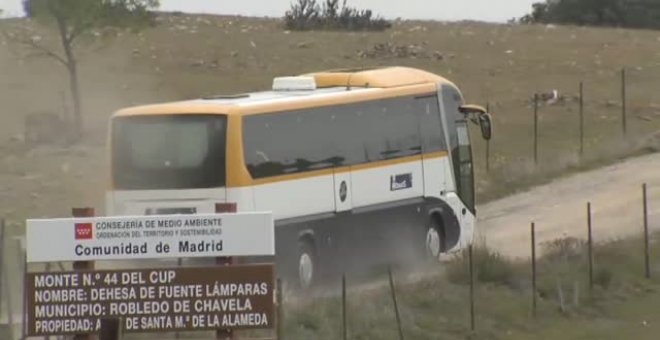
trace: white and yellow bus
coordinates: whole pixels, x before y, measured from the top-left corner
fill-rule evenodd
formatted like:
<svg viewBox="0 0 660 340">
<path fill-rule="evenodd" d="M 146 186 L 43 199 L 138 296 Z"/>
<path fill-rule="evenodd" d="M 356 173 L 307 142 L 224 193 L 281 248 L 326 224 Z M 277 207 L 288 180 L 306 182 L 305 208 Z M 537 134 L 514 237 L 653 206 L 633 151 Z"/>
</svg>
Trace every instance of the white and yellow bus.
<svg viewBox="0 0 660 340">
<path fill-rule="evenodd" d="M 370 69 L 329 71 L 274 79 L 272 90 L 129 108 L 116 112 L 111 119 L 110 136 L 111 189 L 107 195 L 107 215 L 120 215 L 213 213 L 218 203 L 236 206 L 238 211 L 271 211 L 276 222 L 276 259 L 278 274 L 292 279 L 298 285 L 309 288 L 327 268 L 346 268 L 358 258 L 363 262 L 388 261 L 412 248 L 418 256 L 434 258 L 444 253 L 460 249 L 472 241 L 475 221 L 474 181 L 468 122 L 480 123 L 484 138 L 490 138 L 490 117 L 481 106 L 463 105 L 463 96 L 455 85 L 442 77 L 417 69 L 401 67 L 386 67 Z"/>
</svg>

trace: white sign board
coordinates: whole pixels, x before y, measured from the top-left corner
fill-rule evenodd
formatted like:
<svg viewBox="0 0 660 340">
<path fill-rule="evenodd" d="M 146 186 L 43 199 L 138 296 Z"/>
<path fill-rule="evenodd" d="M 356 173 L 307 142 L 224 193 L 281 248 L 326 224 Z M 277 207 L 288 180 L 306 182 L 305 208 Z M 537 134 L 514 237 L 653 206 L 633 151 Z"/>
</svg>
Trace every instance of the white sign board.
<svg viewBox="0 0 660 340">
<path fill-rule="evenodd" d="M 274 225 L 271 213 L 232 213 L 224 214 L 171 215 L 127 216 L 28 220 L 26 230 L 27 262 L 36 262 L 143 259 L 193 257 L 250 256 L 271 256 L 275 254 L 274 243 Z"/>
</svg>

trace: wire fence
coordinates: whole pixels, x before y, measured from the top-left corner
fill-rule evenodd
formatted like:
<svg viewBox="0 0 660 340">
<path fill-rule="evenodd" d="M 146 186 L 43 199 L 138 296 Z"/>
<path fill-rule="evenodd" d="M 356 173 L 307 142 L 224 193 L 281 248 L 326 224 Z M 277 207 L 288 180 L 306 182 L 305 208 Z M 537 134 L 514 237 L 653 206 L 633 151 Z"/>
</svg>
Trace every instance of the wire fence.
<svg viewBox="0 0 660 340">
<path fill-rule="evenodd" d="M 475 141 L 474 152 L 476 166 L 490 181 L 483 190 L 497 191 L 496 185 L 505 186 L 527 177 L 559 171 L 597 161 L 612 159 L 660 146 L 658 135 L 660 128 L 660 92 L 655 91 L 654 84 L 658 79 L 653 72 L 636 68 L 613 71 L 600 77 L 607 85 L 594 86 L 592 82 L 576 79 L 572 87 L 541 92 L 531 91 L 528 97 L 515 101 L 503 102 L 490 98 L 487 108 L 494 113 L 495 132 L 493 140 L 486 142 Z M 24 236 L 14 228 L 10 228 L 2 220 L 0 227 L 0 339 L 25 339 L 25 319 L 23 293 L 23 280 L 26 269 Z M 657 221 L 650 218 L 647 196 L 649 191 L 659 189 L 653 185 L 644 185 L 638 210 L 621 212 L 625 214 L 643 213 L 644 221 L 639 234 L 644 240 L 643 255 L 639 275 L 649 279 L 654 276 L 649 235 Z M 593 236 L 598 233 L 598 225 L 592 223 L 592 205 L 588 203 L 585 213 L 585 235 L 588 247 L 587 263 L 588 293 L 593 289 L 597 267 L 608 266 L 607 262 L 597 260 L 599 243 L 593 243 Z M 469 313 L 464 327 L 471 332 L 479 329 L 478 319 L 480 306 L 473 264 L 473 253 L 471 248 L 469 254 L 470 279 L 465 300 Z M 393 319 L 392 330 L 401 339 L 406 338 L 407 320 L 401 313 L 408 303 L 397 296 L 396 273 L 389 270 L 389 287 Z M 531 276 L 529 282 L 531 294 L 530 314 L 540 318 L 537 308 L 538 302 L 537 272 L 544 270 L 537 263 L 536 231 L 543 226 L 532 224 L 530 239 Z M 342 301 L 339 316 L 341 327 L 337 337 L 351 339 L 350 313 L 361 313 L 355 306 L 348 306 L 346 276 L 342 281 Z M 294 319 L 288 319 L 284 301 L 277 305 L 285 310 L 279 316 L 277 334 L 286 339 L 283 325 L 298 322 Z M 567 293 L 558 281 L 556 303 L 561 310 L 567 310 Z M 502 113 L 519 111 L 529 112 L 520 119 Z M 578 288 L 572 287 L 574 303 L 579 300 Z M 499 185 L 493 179 L 505 179 Z"/>
<path fill-rule="evenodd" d="M 473 150 L 478 181 L 477 189 L 482 198 L 489 199 L 503 194 L 502 189 L 524 183 L 535 182 L 539 177 L 548 178 L 570 169 L 604 163 L 650 150 L 660 150 L 660 94 L 653 90 L 653 84 L 660 76 L 657 72 L 639 68 L 627 69 L 623 68 L 600 75 L 597 79 L 586 80 L 574 77 L 570 85 L 559 88 L 550 87 L 542 91 L 530 90 L 524 99 L 501 101 L 491 95 L 485 101 L 494 118 L 494 132 L 492 141 L 482 141 L 478 138 L 473 139 Z M 565 74 L 562 79 L 569 78 Z"/>
<path fill-rule="evenodd" d="M 540 320 L 546 315 L 538 310 L 540 295 L 544 295 L 545 305 L 554 305 L 562 313 L 593 301 L 596 286 L 603 284 L 602 273 L 610 264 L 611 257 L 601 255 L 606 245 L 594 241 L 599 233 L 598 223 L 593 218 L 594 204 L 585 201 L 585 212 L 584 243 L 580 243 L 585 255 L 570 258 L 571 265 L 583 266 L 587 270 L 581 271 L 584 280 L 573 279 L 567 287 L 564 277 L 557 271 L 564 265 L 560 262 L 550 262 L 538 257 L 537 231 L 544 227 L 532 222 L 530 228 L 530 263 L 529 280 L 524 281 L 527 288 L 514 290 L 514 294 L 521 296 L 529 294 L 531 300 L 527 311 L 520 311 Z M 23 294 L 25 267 L 25 245 L 22 235 L 11 236 L 3 221 L 0 225 L 0 237 L 3 246 L 0 255 L 1 282 L 0 307 L 0 338 L 5 339 L 25 339 L 25 308 Z M 651 245 L 652 233 L 660 229 L 660 214 L 655 207 L 659 204 L 648 199 L 660 189 L 656 183 L 640 185 L 639 201 L 620 214 L 640 214 L 642 225 L 626 227 L 637 228 L 639 237 L 644 243 L 631 265 L 637 267 L 636 276 L 648 280 L 660 275 L 658 264 L 653 263 L 654 258 Z M 382 288 L 389 292 L 381 298 L 388 301 L 382 301 L 374 308 L 391 308 L 391 334 L 397 334 L 397 339 L 414 338 L 414 334 L 410 333 L 412 328 L 419 331 L 415 315 L 419 302 L 411 301 L 409 292 L 416 288 L 397 284 L 396 272 L 390 266 L 387 271 L 387 284 Z M 497 306 L 486 306 L 480 289 L 484 258 L 488 253 L 474 250 L 470 245 L 463 259 L 466 281 L 462 286 L 465 315 L 464 331 L 470 333 L 479 332 L 481 310 L 486 307 L 491 310 Z M 341 279 L 339 298 L 340 308 L 336 308 L 336 338 L 348 339 L 364 337 L 365 333 L 355 334 L 352 329 L 356 324 L 356 318 L 369 315 L 374 307 L 355 303 L 350 296 L 349 278 L 345 274 Z M 278 281 L 276 329 L 263 333 L 251 333 L 240 338 L 301 338 L 301 334 L 293 334 L 310 322 L 299 314 L 289 314 L 290 310 L 300 310 L 300 306 L 289 307 L 282 294 L 282 284 Z M 540 277 L 554 277 L 556 284 L 555 297 L 548 297 L 548 292 L 539 287 Z M 561 246 L 561 253 L 575 251 L 566 240 L 558 240 L 554 243 Z M 157 336 L 171 338 L 210 338 L 207 336 L 192 337 L 177 333 Z M 439 296 L 429 296 L 426 300 L 451 298 L 456 292 L 448 291 Z M 63 265 L 46 268 L 31 268 L 31 270 L 65 270 Z M 310 302 L 306 312 L 314 313 L 314 303 Z M 143 336 L 126 335 L 124 339 L 143 338 Z M 398 295 L 401 289 L 409 294 Z M 586 286 L 581 286 L 580 282 L 586 282 Z M 510 313 L 509 309 L 501 313 Z M 445 282 L 439 279 L 438 284 Z"/>
</svg>

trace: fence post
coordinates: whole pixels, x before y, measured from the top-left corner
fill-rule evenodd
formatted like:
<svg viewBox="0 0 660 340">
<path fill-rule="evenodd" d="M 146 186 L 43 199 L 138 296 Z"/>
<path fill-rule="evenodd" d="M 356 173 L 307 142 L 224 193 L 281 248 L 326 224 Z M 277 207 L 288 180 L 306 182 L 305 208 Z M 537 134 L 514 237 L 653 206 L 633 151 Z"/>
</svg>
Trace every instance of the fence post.
<svg viewBox="0 0 660 340">
<path fill-rule="evenodd" d="M 622 68 L 621 73 L 621 86 L 622 108 L 622 124 L 623 134 L 625 138 L 627 134 L 627 91 L 626 76 L 626 72 L 625 68 Z"/>
<path fill-rule="evenodd" d="M 237 203 L 216 203 L 215 206 L 215 213 L 237 213 Z M 217 329 L 216 332 L 216 339 L 221 340 L 230 340 L 234 338 L 234 334 L 233 330 L 229 329 Z M 233 264 L 234 260 L 230 257 L 216 257 L 216 265 L 220 266 L 224 266 Z"/>
<path fill-rule="evenodd" d="M 534 161 L 535 165 L 538 165 L 538 119 L 539 101 L 539 97 L 537 93 L 535 93 L 534 98 Z"/>
<path fill-rule="evenodd" d="M 532 281 L 532 315 L 535 319 L 537 315 L 537 298 L 536 265 L 536 252 L 535 229 L 535 224 L 533 221 L 531 224 L 531 247 Z"/>
<path fill-rule="evenodd" d="M 76 218 L 81 218 L 94 217 L 95 213 L 94 208 L 87 207 L 83 208 L 72 208 L 72 216 Z M 94 270 L 94 261 L 74 261 L 73 264 L 73 270 L 77 271 Z M 75 334 L 73 340 L 92 340 L 93 336 L 90 334 Z"/>
<path fill-rule="evenodd" d="M 589 282 L 590 292 L 594 291 L 593 290 L 593 250 L 592 227 L 592 219 L 591 204 L 589 201 L 587 205 L 588 229 L 588 268 Z"/>
<path fill-rule="evenodd" d="M 474 245 L 470 244 L 468 249 L 469 263 L 470 288 L 470 327 L 471 331 L 475 332 L 475 312 L 474 289 L 474 277 L 473 254 L 473 246 Z"/>
<path fill-rule="evenodd" d="M 489 173 L 490 167 L 490 139 L 487 139 L 486 142 L 486 172 Z M 490 103 L 487 103 L 486 107 L 486 111 L 489 113 L 491 112 L 490 109 Z"/>
<path fill-rule="evenodd" d="M 580 82 L 579 87 L 579 112 L 580 118 L 579 116 L 580 122 L 579 121 L 580 136 L 580 160 L 582 160 L 584 155 L 584 91 L 583 82 Z"/>
<path fill-rule="evenodd" d="M 20 270 L 22 277 L 22 288 L 23 292 L 22 297 L 22 302 L 21 325 L 21 339 L 27 339 L 27 297 L 25 293 L 25 288 L 27 283 L 26 279 L 27 269 L 27 260 L 26 253 L 23 251 L 22 246 L 21 239 L 16 239 L 18 258 L 21 259 L 22 266 Z"/>
<path fill-rule="evenodd" d="M 650 263 L 650 252 L 649 241 L 648 218 L 648 208 L 647 189 L 647 185 L 648 184 L 644 183 L 642 189 L 643 187 L 643 217 L 644 237 L 644 241 L 645 245 L 644 249 L 645 253 L 645 276 L 648 280 L 651 278 Z"/>
<path fill-rule="evenodd" d="M 123 320 L 120 318 L 102 318 L 100 322 L 99 340 L 121 340 L 123 335 L 122 332 L 122 327 L 121 325 Z"/>
<path fill-rule="evenodd" d="M 14 334 L 13 305 L 11 299 L 11 291 L 9 277 L 7 270 L 4 265 L 4 253 L 6 248 L 5 239 L 5 220 L 0 218 L 0 316 L 3 308 L 6 305 L 7 320 L 12 338 Z M 6 303 L 3 304 L 4 300 L 2 300 L 2 295 L 6 296 Z M 20 252 L 20 245 L 19 247 L 19 254 Z"/>
<path fill-rule="evenodd" d="M 394 308 L 396 319 L 398 329 L 399 339 L 403 340 L 404 338 L 400 316 L 397 302 L 395 288 L 394 284 L 392 271 L 391 266 L 388 266 L 389 285 L 390 285 L 391 294 L 394 306 Z"/>
<path fill-rule="evenodd" d="M 4 252 L 6 248 L 5 241 L 5 220 L 0 218 L 0 277 L 4 275 Z M 0 280 L 0 315 L 3 307 L 3 280 Z M 7 297 L 9 300 L 9 295 Z"/>
<path fill-rule="evenodd" d="M 276 334 L 277 340 L 282 340 L 284 337 L 284 318 L 283 295 L 283 287 L 281 279 L 278 278 L 276 283 L 277 287 L 276 294 L 277 309 L 277 313 Z"/>
<path fill-rule="evenodd" d="M 3 281 L 2 291 L 0 291 L 0 295 L 4 293 L 7 297 L 6 303 L 7 309 L 7 318 L 8 324 L 10 328 L 10 333 L 13 337 L 14 331 L 14 320 L 13 316 L 14 314 L 13 305 L 11 297 L 11 290 L 10 286 L 9 275 L 3 271 L 0 274 L 0 281 Z M 3 270 L 7 270 L 4 267 Z M 2 308 L 2 305 L 0 305 L 0 308 Z"/>
<path fill-rule="evenodd" d="M 343 336 L 343 340 L 347 340 L 348 338 L 347 325 L 347 316 L 346 295 L 346 277 L 344 273 L 342 276 L 342 314 Z"/>
</svg>

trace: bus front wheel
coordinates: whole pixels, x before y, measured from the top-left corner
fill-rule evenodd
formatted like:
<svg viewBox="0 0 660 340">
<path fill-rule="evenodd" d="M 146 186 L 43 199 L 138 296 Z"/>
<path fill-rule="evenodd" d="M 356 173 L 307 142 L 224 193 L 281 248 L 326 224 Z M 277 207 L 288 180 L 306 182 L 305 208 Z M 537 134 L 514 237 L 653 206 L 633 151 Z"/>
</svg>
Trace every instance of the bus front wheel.
<svg viewBox="0 0 660 340">
<path fill-rule="evenodd" d="M 436 220 L 436 218 L 432 218 L 426 231 L 425 244 L 425 257 L 430 260 L 438 260 L 443 250 L 444 235 L 444 231 L 441 226 Z"/>
<path fill-rule="evenodd" d="M 313 286 L 315 282 L 317 274 L 317 260 L 315 248 L 311 242 L 307 240 L 300 240 L 298 247 L 298 285 L 301 290 L 306 290 Z"/>
</svg>

